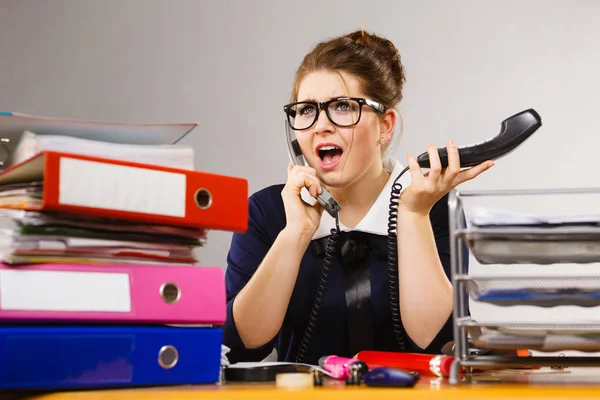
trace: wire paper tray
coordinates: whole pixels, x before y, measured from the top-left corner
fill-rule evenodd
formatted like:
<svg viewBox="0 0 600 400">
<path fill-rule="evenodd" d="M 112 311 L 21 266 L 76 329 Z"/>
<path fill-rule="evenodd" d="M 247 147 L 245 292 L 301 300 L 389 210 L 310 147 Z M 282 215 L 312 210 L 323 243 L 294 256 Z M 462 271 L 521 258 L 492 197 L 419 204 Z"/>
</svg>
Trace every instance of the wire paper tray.
<svg viewBox="0 0 600 400">
<path fill-rule="evenodd" d="M 600 352 L 600 316 L 576 320 L 568 317 L 543 319 L 542 315 L 558 313 L 566 310 L 556 306 L 588 307 L 587 311 L 594 313 L 589 307 L 600 306 L 600 272 L 589 272 L 587 277 L 566 272 L 558 274 L 554 267 L 527 269 L 532 265 L 585 264 L 600 263 L 600 214 L 597 200 L 586 195 L 599 196 L 599 188 L 532 189 L 473 191 L 450 191 L 449 208 L 451 268 L 454 293 L 453 301 L 455 358 L 449 378 L 450 384 L 458 384 L 464 367 L 467 379 L 472 368 L 506 368 L 530 365 L 561 366 L 585 366 L 600 365 L 600 358 L 591 353 Z M 527 322 L 474 321 L 469 312 L 469 301 L 498 306 L 532 306 L 540 312 Z M 579 351 L 589 353 L 582 356 L 562 355 L 558 358 L 548 354 L 531 357 L 519 357 L 515 355 L 494 354 L 483 349 L 505 352 L 527 349 L 545 353 Z M 485 264 L 523 265 L 519 268 L 525 276 L 509 276 L 489 271 Z M 476 275 L 469 274 L 468 261 L 472 256 L 482 267 Z M 493 204 L 501 204 L 509 210 L 492 209 Z M 549 203 L 543 204 L 536 199 L 549 197 Z M 514 209 L 534 211 L 529 215 Z M 555 311 L 541 307 L 556 307 Z M 566 196 L 566 201 L 555 196 Z"/>
<path fill-rule="evenodd" d="M 600 306 L 600 276 L 586 276 L 568 277 L 558 276 L 552 277 L 548 276 L 542 277 L 477 277 L 476 276 L 457 278 L 464 281 L 470 296 L 473 300 L 501 306 L 512 306 L 525 305 L 543 307 L 553 307 L 567 305 L 585 307 Z"/>
<path fill-rule="evenodd" d="M 511 350 L 526 349 L 544 352 L 553 352 L 569 350 L 587 352 L 595 352 L 600 351 L 600 324 L 526 324 L 480 323 L 468 321 L 463 323 L 475 346 L 484 349 L 494 349 Z"/>
<path fill-rule="evenodd" d="M 466 229 L 456 233 L 463 239 L 478 262 L 482 264 L 545 264 L 568 263 L 589 263 L 600 262 L 600 227 L 589 227 L 574 226 L 570 227 L 503 227 Z"/>
</svg>

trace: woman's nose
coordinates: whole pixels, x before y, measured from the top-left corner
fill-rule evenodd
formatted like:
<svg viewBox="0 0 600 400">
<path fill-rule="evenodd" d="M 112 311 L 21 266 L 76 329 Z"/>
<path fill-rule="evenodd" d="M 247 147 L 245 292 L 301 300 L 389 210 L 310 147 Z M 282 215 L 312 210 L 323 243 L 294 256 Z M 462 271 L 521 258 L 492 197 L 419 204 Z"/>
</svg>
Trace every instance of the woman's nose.
<svg viewBox="0 0 600 400">
<path fill-rule="evenodd" d="M 314 132 L 317 133 L 331 133 L 335 131 L 335 127 L 334 125 L 329 119 L 325 111 L 326 110 L 321 110 L 319 113 L 317 120 L 315 123 Z"/>
</svg>

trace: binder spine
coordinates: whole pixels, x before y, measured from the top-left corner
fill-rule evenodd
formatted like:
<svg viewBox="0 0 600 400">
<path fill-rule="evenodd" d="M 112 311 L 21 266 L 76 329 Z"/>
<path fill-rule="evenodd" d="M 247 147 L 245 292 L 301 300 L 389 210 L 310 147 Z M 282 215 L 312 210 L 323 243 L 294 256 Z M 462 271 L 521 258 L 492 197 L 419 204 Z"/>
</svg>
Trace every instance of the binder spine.
<svg viewBox="0 0 600 400">
<path fill-rule="evenodd" d="M 222 331 L 218 328 L 139 326 L 51 326 L 4 327 L 0 328 L 0 374 L 0 389 L 7 390 L 39 389 L 50 390 L 68 389 L 199 384 L 215 383 L 219 380 L 222 336 Z"/>
</svg>

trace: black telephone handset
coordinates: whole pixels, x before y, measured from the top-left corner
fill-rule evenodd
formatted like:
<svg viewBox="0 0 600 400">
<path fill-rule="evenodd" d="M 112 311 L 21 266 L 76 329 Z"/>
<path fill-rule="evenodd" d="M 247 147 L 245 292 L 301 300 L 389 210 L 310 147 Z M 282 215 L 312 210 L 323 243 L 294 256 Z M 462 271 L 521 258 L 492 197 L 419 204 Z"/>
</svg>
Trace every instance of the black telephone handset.
<svg viewBox="0 0 600 400">
<path fill-rule="evenodd" d="M 292 136 L 289 125 L 286 119 L 285 124 L 286 140 L 290 159 L 294 165 L 299 165 L 304 166 L 307 164 L 296 138 L 292 138 Z M 341 208 L 339 204 L 326 189 L 322 187 L 322 193 L 317 195 L 316 199 L 333 218 L 336 218 Z"/>
<path fill-rule="evenodd" d="M 532 135 L 541 125 L 541 119 L 538 113 L 532 109 L 528 109 L 511 116 L 501 122 L 501 130 L 498 135 L 490 139 L 476 144 L 458 147 L 461 167 L 470 167 L 481 163 L 488 160 L 497 159 L 510 153 Z M 425 152 L 417 158 L 418 164 L 422 167 L 426 168 L 430 167 L 429 153 Z M 438 148 L 442 168 L 447 167 L 448 163 L 447 151 L 446 148 Z"/>
</svg>

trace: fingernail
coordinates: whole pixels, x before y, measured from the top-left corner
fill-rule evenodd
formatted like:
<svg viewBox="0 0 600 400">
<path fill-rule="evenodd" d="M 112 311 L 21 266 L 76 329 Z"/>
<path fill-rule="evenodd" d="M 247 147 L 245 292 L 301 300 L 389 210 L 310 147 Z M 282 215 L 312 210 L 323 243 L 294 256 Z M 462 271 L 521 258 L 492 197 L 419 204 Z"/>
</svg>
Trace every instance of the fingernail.
<svg viewBox="0 0 600 400">
<path fill-rule="evenodd" d="M 495 166 L 495 162 L 492 160 L 488 162 L 488 168 L 493 166 L 494 164 Z"/>
<path fill-rule="evenodd" d="M 448 141 L 449 146 L 455 148 L 457 147 L 455 143 L 451 140 Z"/>
</svg>

